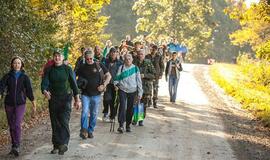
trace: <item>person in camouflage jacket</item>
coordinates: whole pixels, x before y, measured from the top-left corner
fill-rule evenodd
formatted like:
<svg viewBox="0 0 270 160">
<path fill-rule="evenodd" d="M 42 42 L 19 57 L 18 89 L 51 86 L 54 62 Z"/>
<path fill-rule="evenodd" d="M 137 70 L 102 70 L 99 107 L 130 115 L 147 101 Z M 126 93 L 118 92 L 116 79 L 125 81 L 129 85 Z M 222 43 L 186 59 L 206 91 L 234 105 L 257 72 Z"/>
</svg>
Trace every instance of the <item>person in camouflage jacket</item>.
<svg viewBox="0 0 270 160">
<path fill-rule="evenodd" d="M 135 65 L 137 65 L 139 68 L 141 76 L 142 82 L 143 92 L 142 101 L 144 105 L 144 118 L 146 114 L 146 108 L 149 107 L 150 101 L 151 101 L 153 81 L 155 78 L 155 72 L 156 72 L 154 67 L 150 60 L 146 59 L 145 58 L 145 53 L 143 49 L 139 50 L 139 51 L 137 55 L 138 59 L 138 60 Z M 143 121 L 139 121 L 139 126 L 143 126 Z"/>
<path fill-rule="evenodd" d="M 160 79 L 161 79 L 164 71 L 164 66 L 163 57 L 158 51 L 158 47 L 155 45 L 153 45 L 151 49 L 151 54 L 148 54 L 145 58 L 150 60 L 152 63 L 156 71 L 155 74 L 155 78 L 153 82 L 153 107 L 156 108 L 157 108 L 158 91 L 159 78 Z"/>
</svg>

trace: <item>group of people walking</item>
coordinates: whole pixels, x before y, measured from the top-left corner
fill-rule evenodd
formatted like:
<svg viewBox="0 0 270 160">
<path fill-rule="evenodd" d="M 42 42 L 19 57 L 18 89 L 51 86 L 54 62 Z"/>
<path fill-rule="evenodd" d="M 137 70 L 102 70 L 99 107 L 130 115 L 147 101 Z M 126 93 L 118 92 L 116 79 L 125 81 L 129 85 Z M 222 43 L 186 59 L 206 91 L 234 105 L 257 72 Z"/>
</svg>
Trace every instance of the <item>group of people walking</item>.
<svg viewBox="0 0 270 160">
<path fill-rule="evenodd" d="M 82 55 L 77 59 L 74 70 L 70 65 L 64 63 L 64 54 L 59 50 L 53 51 L 53 59 L 45 66 L 41 84 L 41 92 L 49 102 L 49 109 L 52 131 L 52 138 L 53 148 L 51 153 L 63 155 L 68 149 L 68 145 L 70 138 L 69 124 L 72 105 L 72 101 L 76 109 L 82 107 L 81 116 L 81 127 L 79 136 L 83 139 L 93 138 L 99 110 L 103 96 L 103 121 L 108 122 L 112 122 L 117 115 L 119 126 L 117 130 L 120 133 L 127 132 L 131 132 L 131 124 L 136 125 L 138 124 L 132 120 L 133 114 L 133 106 L 137 103 L 143 103 L 144 107 L 144 119 L 146 115 L 146 109 L 151 106 L 157 109 L 158 95 L 158 87 L 159 81 L 162 77 L 165 69 L 165 79 L 169 81 L 170 102 L 176 102 L 177 87 L 182 67 L 180 60 L 178 58 L 178 53 L 174 51 L 170 54 L 170 60 L 165 62 L 164 58 L 166 50 L 154 44 L 142 42 L 132 42 L 129 35 L 122 42 L 120 46 L 112 46 L 110 41 L 107 41 L 103 53 L 99 46 L 95 46 L 94 49 L 81 47 L 81 51 Z M 26 96 L 32 101 L 33 107 L 33 113 L 35 113 L 36 107 L 33 91 L 29 77 L 25 74 L 23 60 L 17 56 L 11 60 L 11 67 L 10 72 L 3 76 L 0 82 L 0 92 L 1 96 L 7 89 L 5 100 L 5 110 L 6 110 L 12 143 L 10 154 L 18 156 L 19 152 L 21 135 L 21 124 L 25 110 Z M 138 125 L 143 126 L 143 120 L 139 120 Z"/>
</svg>

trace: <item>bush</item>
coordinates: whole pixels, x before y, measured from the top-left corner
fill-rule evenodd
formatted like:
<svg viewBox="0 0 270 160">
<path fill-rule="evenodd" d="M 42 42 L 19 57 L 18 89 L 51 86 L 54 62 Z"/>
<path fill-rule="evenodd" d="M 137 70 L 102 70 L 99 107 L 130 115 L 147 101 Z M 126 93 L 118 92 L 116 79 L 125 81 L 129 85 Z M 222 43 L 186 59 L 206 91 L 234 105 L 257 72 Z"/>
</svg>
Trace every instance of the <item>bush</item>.
<svg viewBox="0 0 270 160">
<path fill-rule="evenodd" d="M 210 74 L 213 80 L 225 90 L 225 92 L 234 97 L 237 101 L 241 103 L 243 108 L 247 109 L 253 113 L 257 117 L 267 126 L 270 126 L 270 91 L 269 84 L 269 80 L 270 76 L 266 77 L 260 74 L 268 74 L 270 70 L 269 66 L 265 65 L 265 62 L 254 61 L 244 56 L 239 59 L 239 65 L 219 64 L 212 65 L 210 69 Z M 230 73 L 229 76 L 225 73 Z"/>
</svg>

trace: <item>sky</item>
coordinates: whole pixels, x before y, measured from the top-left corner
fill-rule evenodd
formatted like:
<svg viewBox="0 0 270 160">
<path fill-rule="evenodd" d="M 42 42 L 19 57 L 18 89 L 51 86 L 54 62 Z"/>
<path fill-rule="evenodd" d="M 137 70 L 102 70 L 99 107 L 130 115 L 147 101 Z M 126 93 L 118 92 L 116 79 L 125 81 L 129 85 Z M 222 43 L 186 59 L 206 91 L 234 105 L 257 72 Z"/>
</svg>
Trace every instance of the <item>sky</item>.
<svg viewBox="0 0 270 160">
<path fill-rule="evenodd" d="M 249 7 L 251 3 L 258 3 L 260 1 L 258 0 L 246 0 L 247 7 L 248 5 Z"/>
</svg>

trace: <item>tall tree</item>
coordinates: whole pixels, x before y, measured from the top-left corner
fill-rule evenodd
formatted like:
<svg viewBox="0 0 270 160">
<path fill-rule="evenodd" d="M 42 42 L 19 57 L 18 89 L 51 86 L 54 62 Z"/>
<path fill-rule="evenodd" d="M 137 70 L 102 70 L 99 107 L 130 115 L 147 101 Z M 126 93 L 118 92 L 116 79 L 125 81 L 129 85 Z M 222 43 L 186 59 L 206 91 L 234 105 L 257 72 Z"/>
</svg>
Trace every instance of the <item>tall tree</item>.
<svg viewBox="0 0 270 160">
<path fill-rule="evenodd" d="M 111 39 L 113 43 L 117 45 L 121 42 L 121 40 L 125 38 L 125 35 L 130 34 L 132 38 L 133 37 L 137 36 L 137 34 L 134 27 L 136 24 L 136 16 L 132 11 L 132 7 L 135 1 L 136 0 L 112 0 L 110 4 L 103 9 L 103 14 L 104 14 L 110 17 L 108 21 L 108 24 L 105 29 L 105 33 L 110 34 L 111 34 Z"/>
<path fill-rule="evenodd" d="M 26 69 L 32 68 L 30 74 L 35 74 L 39 70 L 40 66 L 40 61 L 44 55 L 40 53 L 45 48 L 54 42 L 52 38 L 53 35 L 56 31 L 57 27 L 51 19 L 43 18 L 35 14 L 28 0 L 12 0 L 8 1 L 4 0 L 0 0 L 1 11 L 0 12 L 0 24 L 1 22 L 0 31 L 0 44 L 1 42 L 0 51 L 0 62 L 1 72 L 6 72 L 9 68 L 9 61 L 13 55 L 18 55 L 25 59 L 26 63 L 32 65 L 26 65 Z"/>
<path fill-rule="evenodd" d="M 256 53 L 259 59 L 260 58 L 270 60 L 270 5 L 264 0 L 263 0 L 259 2 L 261 3 L 256 4 L 252 4 L 249 9 L 245 4 L 246 3 L 239 3 L 239 2 L 232 6 L 226 9 L 226 11 L 230 16 L 231 18 L 239 21 L 241 26 L 241 28 L 232 33 L 230 36 L 231 39 L 233 44 L 241 46 L 248 44 L 252 46 L 252 48 Z"/>
<path fill-rule="evenodd" d="M 211 36 L 212 30 L 213 27 L 209 17 L 211 17 L 213 10 L 211 7 L 211 0 L 204 0 L 200 1 L 194 0 L 153 0 L 149 1 L 143 0 L 139 0 L 134 3 L 133 9 L 140 18 L 137 21 L 137 26 L 136 28 L 138 32 L 148 32 L 153 39 L 157 39 L 161 37 L 167 37 L 172 36 L 176 38 L 180 42 L 184 42 L 188 47 L 191 53 L 190 57 L 194 60 L 198 60 L 203 59 L 207 56 L 207 50 L 209 46 L 209 40 Z"/>
</svg>

